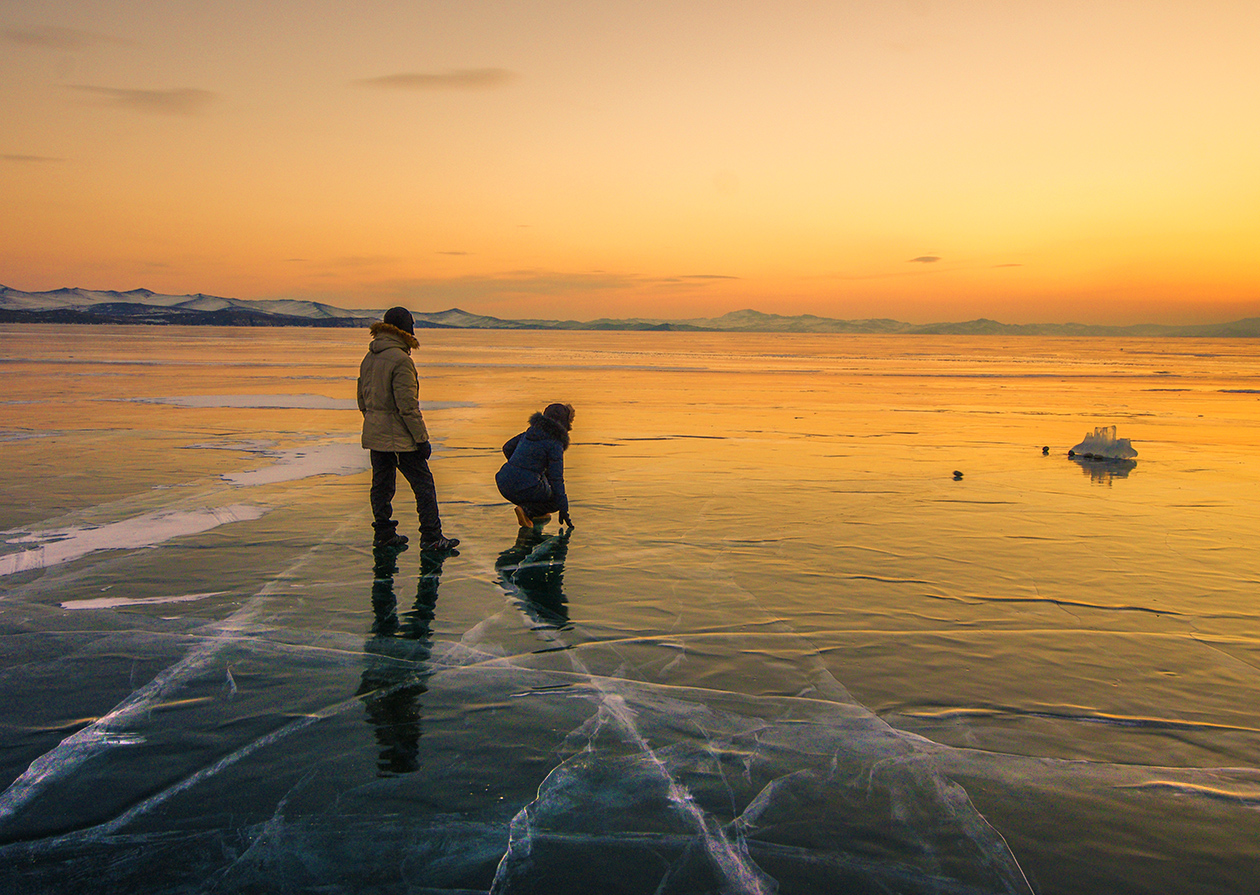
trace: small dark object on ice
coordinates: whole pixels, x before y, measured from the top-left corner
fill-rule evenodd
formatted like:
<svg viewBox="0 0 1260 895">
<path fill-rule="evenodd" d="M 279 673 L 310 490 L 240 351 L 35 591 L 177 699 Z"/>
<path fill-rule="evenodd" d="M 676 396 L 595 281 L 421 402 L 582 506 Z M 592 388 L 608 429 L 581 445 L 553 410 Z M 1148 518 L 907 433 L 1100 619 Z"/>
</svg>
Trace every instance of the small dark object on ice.
<svg viewBox="0 0 1260 895">
<path fill-rule="evenodd" d="M 1047 446 L 1043 446 L 1042 449 L 1042 454 L 1044 455 L 1048 455 L 1049 453 L 1049 447 Z"/>
<path fill-rule="evenodd" d="M 953 473 L 954 480 L 961 480 L 963 477 L 963 473 L 956 469 Z"/>
<path fill-rule="evenodd" d="M 1071 458 L 1075 457 L 1075 451 L 1069 449 L 1068 453 L 1068 457 Z"/>
</svg>

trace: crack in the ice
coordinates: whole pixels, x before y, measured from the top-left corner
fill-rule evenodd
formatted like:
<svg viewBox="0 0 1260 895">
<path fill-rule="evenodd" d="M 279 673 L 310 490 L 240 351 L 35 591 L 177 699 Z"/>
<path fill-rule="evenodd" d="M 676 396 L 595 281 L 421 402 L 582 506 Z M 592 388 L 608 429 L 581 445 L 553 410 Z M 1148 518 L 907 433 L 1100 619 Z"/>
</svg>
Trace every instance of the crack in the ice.
<svg viewBox="0 0 1260 895">
<path fill-rule="evenodd" d="M 311 548 L 270 581 L 239 609 L 215 627 L 216 633 L 175 664 L 167 668 L 142 688 L 132 693 L 108 713 L 65 739 L 57 746 L 35 759 L 21 775 L 0 794 L 0 826 L 37 799 L 46 788 L 69 776 L 111 747 L 109 737 L 121 732 L 135 719 L 146 717 L 153 707 L 207 669 L 226 647 L 241 640 L 262 614 L 267 600 L 283 580 L 307 562 L 323 545 L 337 535 L 333 534 L 323 542 Z"/>
<path fill-rule="evenodd" d="M 610 690 L 599 677 L 593 674 L 577 654 L 570 649 L 567 654 L 576 672 L 586 678 L 599 696 L 599 709 L 606 712 L 619 729 L 623 739 L 638 750 L 667 785 L 668 798 L 698 836 L 712 865 L 724 881 L 723 891 L 743 893 L 750 895 L 770 895 L 777 890 L 777 884 L 754 863 L 740 842 L 732 843 L 723 828 L 699 806 L 686 786 L 675 779 L 657 753 L 636 726 L 633 711 L 626 703 L 623 696 Z M 518 842 L 518 817 L 528 834 L 528 806 L 524 806 L 513 819 L 508 848 L 500 862 L 491 892 L 501 891 L 507 880 L 507 870 L 514 855 L 514 842 Z M 508 595 L 523 604 L 523 596 L 518 592 L 513 594 L 511 582 L 500 578 L 500 585 Z M 536 632 L 550 641 L 561 640 L 561 631 L 546 630 Z M 529 621 L 529 614 L 518 607 L 522 616 Z"/>
</svg>

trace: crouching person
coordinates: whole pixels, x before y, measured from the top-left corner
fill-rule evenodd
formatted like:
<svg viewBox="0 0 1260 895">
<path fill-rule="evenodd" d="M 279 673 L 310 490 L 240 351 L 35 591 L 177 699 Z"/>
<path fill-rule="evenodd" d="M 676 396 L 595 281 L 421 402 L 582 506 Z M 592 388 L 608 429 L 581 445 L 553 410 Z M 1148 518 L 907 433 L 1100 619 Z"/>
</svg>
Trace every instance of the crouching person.
<svg viewBox="0 0 1260 895">
<path fill-rule="evenodd" d="M 558 512 L 560 524 L 573 528 L 564 481 L 564 453 L 570 445 L 569 435 L 575 414 L 574 408 L 567 404 L 552 404 L 540 413 L 534 413 L 529 420 L 529 428 L 504 444 L 503 451 L 507 459 L 496 475 L 496 483 L 502 496 L 514 505 L 518 524 L 524 528 L 533 528 L 535 521 L 546 522 L 552 512 Z"/>
</svg>

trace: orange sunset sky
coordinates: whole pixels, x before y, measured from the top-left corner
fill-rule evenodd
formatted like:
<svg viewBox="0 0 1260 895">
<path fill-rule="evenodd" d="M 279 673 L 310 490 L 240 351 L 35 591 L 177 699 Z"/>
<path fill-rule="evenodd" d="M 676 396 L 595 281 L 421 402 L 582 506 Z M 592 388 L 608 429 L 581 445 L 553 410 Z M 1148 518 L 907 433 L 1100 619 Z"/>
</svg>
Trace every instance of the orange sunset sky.
<svg viewBox="0 0 1260 895">
<path fill-rule="evenodd" d="M 320 300 L 346 307 L 460 308 L 507 318 L 692 317 L 751 307 L 768 312 L 929 322 L 989 317 L 1007 322 L 1206 323 L 1260 315 L 1260 10 L 1255 0 L 955 0 L 776 0 L 453 2 L 0 0 L 0 284 L 30 292 L 70 287 Z"/>
</svg>

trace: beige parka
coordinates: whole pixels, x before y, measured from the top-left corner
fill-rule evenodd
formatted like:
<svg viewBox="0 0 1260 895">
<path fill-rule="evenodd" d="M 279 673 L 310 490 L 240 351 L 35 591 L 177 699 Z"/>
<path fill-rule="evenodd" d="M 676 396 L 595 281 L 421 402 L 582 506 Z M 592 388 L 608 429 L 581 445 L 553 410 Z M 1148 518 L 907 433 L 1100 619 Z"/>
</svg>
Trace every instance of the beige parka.
<svg viewBox="0 0 1260 895">
<path fill-rule="evenodd" d="M 394 452 L 412 452 L 429 439 L 419 403 L 418 376 L 409 352 L 419 347 L 419 342 L 414 336 L 391 324 L 376 322 L 370 328 L 373 339 L 361 364 L 357 390 L 358 407 L 363 414 L 362 447 L 371 450 Z"/>
</svg>

